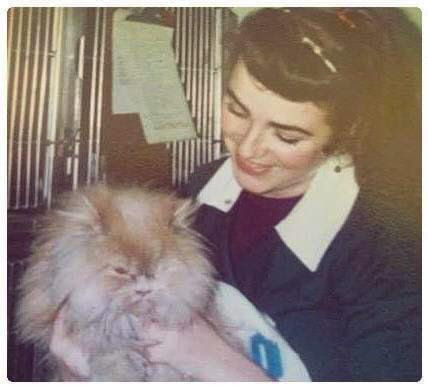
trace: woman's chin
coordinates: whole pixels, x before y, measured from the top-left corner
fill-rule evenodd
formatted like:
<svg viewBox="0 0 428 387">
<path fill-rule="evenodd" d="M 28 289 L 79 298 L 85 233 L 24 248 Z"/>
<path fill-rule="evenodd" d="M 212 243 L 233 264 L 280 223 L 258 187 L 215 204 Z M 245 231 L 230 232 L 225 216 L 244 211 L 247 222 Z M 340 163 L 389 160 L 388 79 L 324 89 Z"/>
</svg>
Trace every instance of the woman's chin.
<svg viewBox="0 0 428 387">
<path fill-rule="evenodd" d="M 237 172 L 236 174 L 235 172 L 235 177 L 238 183 L 241 187 L 243 189 L 249 192 L 260 195 L 269 190 L 267 186 L 261 182 L 260 181 L 260 177 L 257 177 Z"/>
</svg>

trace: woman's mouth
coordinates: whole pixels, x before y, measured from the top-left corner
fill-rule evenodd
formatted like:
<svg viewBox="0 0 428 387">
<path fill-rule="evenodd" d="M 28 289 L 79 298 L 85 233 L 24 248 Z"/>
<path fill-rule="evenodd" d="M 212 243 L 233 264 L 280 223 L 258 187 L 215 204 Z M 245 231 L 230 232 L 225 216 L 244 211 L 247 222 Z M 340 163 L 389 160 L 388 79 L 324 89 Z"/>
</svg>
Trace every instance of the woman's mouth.
<svg viewBox="0 0 428 387">
<path fill-rule="evenodd" d="M 236 157 L 235 159 L 237 167 L 245 173 L 249 175 L 257 176 L 266 173 L 269 168 L 269 167 L 256 164 L 245 161 L 241 158 L 237 156 Z"/>
</svg>

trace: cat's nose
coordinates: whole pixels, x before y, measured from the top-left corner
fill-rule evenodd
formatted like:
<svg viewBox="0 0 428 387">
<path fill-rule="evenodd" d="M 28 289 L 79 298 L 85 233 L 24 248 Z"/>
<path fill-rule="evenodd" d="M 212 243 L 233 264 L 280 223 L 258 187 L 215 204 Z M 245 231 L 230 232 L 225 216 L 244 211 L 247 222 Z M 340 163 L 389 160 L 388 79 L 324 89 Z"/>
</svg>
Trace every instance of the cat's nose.
<svg viewBox="0 0 428 387">
<path fill-rule="evenodd" d="M 134 292 L 140 296 L 145 296 L 150 293 L 153 291 L 151 290 L 144 290 L 146 291 L 141 290 L 137 290 Z"/>
</svg>

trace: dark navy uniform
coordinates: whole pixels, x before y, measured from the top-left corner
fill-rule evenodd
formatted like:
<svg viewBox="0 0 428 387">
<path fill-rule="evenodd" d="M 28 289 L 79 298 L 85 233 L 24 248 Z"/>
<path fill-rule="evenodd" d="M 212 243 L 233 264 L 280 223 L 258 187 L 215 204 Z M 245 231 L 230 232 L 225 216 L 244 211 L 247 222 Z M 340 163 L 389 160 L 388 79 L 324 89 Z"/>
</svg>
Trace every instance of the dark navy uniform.
<svg viewBox="0 0 428 387">
<path fill-rule="evenodd" d="M 408 232 L 393 213 L 384 213 L 367 198 L 355 181 L 353 166 L 339 172 L 335 171 L 335 160 L 329 159 L 320 167 L 308 190 L 288 215 L 267 233 L 239 259 L 239 271 L 241 279 L 238 283 L 230 254 L 229 237 L 232 208 L 242 191 L 233 176 L 230 160 L 219 160 L 203 167 L 191 178 L 185 193 L 198 197 L 201 204 L 195 226 L 208 240 L 212 251 L 211 258 L 222 280 L 240 290 L 260 311 L 269 315 L 284 338 L 299 355 L 307 368 L 313 381 L 415 381 L 421 379 L 421 287 L 420 246 L 417 239 Z"/>
</svg>

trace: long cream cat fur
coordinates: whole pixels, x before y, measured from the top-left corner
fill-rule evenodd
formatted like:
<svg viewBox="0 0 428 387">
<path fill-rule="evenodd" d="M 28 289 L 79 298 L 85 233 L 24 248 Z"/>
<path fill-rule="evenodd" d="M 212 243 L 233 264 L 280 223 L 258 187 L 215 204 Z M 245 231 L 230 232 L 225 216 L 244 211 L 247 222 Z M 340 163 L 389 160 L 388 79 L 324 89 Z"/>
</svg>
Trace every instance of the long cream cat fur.
<svg viewBox="0 0 428 387">
<path fill-rule="evenodd" d="M 149 364 L 142 354 L 130 349 L 126 338 L 135 339 L 132 328 L 136 322 L 143 325 L 150 319 L 169 326 L 189 323 L 195 313 L 203 313 L 208 308 L 215 289 L 214 271 L 206 256 L 200 237 L 189 227 L 195 207 L 189 202 L 179 199 L 171 194 L 138 189 L 117 190 L 100 186 L 69 195 L 57 209 L 49 212 L 34 244 L 28 267 L 21 281 L 17 318 L 17 330 L 23 340 L 34 343 L 48 352 L 54 320 L 60 308 L 65 317 L 66 328 L 70 338 L 89 352 L 90 381 L 111 381 L 184 380 L 185 376 L 167 365 Z M 56 380 L 63 378 L 55 358 L 50 356 L 49 361 L 53 368 Z"/>
</svg>

